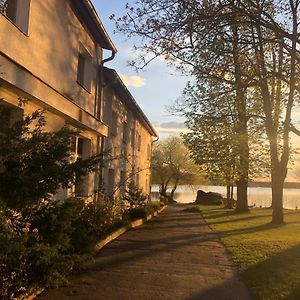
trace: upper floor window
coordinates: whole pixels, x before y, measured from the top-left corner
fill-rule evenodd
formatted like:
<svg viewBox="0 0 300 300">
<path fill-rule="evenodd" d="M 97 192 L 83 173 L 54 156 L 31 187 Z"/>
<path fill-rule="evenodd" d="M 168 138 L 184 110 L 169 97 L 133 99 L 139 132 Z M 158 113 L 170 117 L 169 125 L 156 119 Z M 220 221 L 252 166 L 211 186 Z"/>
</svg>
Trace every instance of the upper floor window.
<svg viewBox="0 0 300 300">
<path fill-rule="evenodd" d="M 91 56 L 85 48 L 84 48 L 81 44 L 80 47 L 78 55 L 78 60 L 77 77 L 77 81 L 83 88 L 89 92 L 91 92 L 91 86 L 93 70 L 92 58 Z"/>
<path fill-rule="evenodd" d="M 135 130 L 133 129 L 131 129 L 131 144 L 133 148 L 135 144 Z"/>
<path fill-rule="evenodd" d="M 128 138 L 128 127 L 127 122 L 123 122 L 123 143 L 125 143 L 126 145 Z"/>
<path fill-rule="evenodd" d="M 137 136 L 137 150 L 140 151 L 141 149 L 141 136 L 139 133 Z"/>
<path fill-rule="evenodd" d="M 117 134 L 118 118 L 118 116 L 116 112 L 114 111 L 112 111 L 111 120 L 110 129 L 111 135 L 116 136 Z"/>
<path fill-rule="evenodd" d="M 22 31 L 26 34 L 28 34 L 29 26 L 29 20 L 30 4 L 30 0 L 0 0 L 0 12 L 6 16 L 9 19 Z"/>
</svg>

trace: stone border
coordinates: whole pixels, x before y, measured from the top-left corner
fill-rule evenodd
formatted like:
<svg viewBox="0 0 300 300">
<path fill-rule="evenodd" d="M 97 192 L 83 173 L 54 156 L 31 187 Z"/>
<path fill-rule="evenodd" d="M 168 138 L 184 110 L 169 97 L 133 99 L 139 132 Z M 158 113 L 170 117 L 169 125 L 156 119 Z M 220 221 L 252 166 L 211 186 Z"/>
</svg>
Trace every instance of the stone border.
<svg viewBox="0 0 300 300">
<path fill-rule="evenodd" d="M 129 224 L 125 226 L 120 228 L 113 232 L 108 236 L 104 239 L 98 242 L 95 247 L 95 251 L 97 252 L 99 251 L 105 246 L 123 234 L 127 231 L 131 229 L 136 228 L 142 225 L 146 222 L 150 220 L 154 217 L 155 217 L 163 211 L 167 206 L 165 205 L 164 207 L 143 219 L 138 219 L 133 221 Z"/>
<path fill-rule="evenodd" d="M 134 221 L 133 221 L 128 225 L 120 228 L 113 232 L 103 240 L 100 241 L 96 244 L 95 249 L 96 252 L 100 251 L 102 248 L 126 232 L 131 229 L 136 228 L 142 225 L 146 222 L 157 216 L 159 214 L 168 206 L 166 205 L 159 210 L 150 215 L 143 219 L 138 219 Z M 40 289 L 36 292 L 26 297 L 25 296 L 25 300 L 33 300 L 45 291 L 45 289 Z"/>
</svg>

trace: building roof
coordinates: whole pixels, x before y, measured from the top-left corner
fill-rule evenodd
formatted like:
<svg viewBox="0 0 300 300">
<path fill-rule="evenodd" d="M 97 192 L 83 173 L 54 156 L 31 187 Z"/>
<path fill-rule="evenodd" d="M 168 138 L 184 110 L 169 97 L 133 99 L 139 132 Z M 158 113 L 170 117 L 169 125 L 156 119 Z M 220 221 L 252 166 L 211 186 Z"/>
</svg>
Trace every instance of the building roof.
<svg viewBox="0 0 300 300">
<path fill-rule="evenodd" d="M 121 101 L 131 110 L 136 117 L 146 129 L 153 137 L 158 137 L 158 135 L 151 123 L 146 116 L 132 95 L 129 91 L 116 71 L 112 69 L 104 67 L 104 75 L 106 79 L 108 84 L 113 86 L 114 90 L 116 91 L 119 96 Z"/>
<path fill-rule="evenodd" d="M 110 38 L 101 21 L 91 1 L 89 0 L 72 0 L 71 3 L 77 14 L 80 19 L 88 29 L 93 36 L 102 48 L 112 51 L 116 53 L 117 49 Z"/>
</svg>

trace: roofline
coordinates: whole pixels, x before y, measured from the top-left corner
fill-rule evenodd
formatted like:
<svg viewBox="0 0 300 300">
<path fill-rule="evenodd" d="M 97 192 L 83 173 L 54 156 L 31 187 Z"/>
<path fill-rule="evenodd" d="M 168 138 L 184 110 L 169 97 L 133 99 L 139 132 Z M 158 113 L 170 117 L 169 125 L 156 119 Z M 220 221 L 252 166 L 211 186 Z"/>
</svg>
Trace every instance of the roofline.
<svg viewBox="0 0 300 300">
<path fill-rule="evenodd" d="M 82 17 L 82 20 L 91 32 L 102 47 L 102 48 L 113 51 L 114 53 L 118 52 L 116 47 L 112 41 L 98 15 L 94 6 L 90 0 L 72 0 L 71 2 L 80 16 Z M 92 20 L 92 24 L 88 22 Z"/>
<path fill-rule="evenodd" d="M 123 98 L 125 94 L 127 98 L 131 103 L 135 109 L 138 118 L 147 130 L 152 136 L 153 137 L 157 137 L 158 139 L 158 135 L 156 131 L 149 120 L 136 101 L 118 74 L 114 69 L 109 69 L 111 68 L 104 67 L 104 71 L 106 71 L 111 72 L 113 76 L 116 81 L 111 84 L 118 84 L 120 88 L 121 88 L 123 93 L 119 95 Z"/>
</svg>

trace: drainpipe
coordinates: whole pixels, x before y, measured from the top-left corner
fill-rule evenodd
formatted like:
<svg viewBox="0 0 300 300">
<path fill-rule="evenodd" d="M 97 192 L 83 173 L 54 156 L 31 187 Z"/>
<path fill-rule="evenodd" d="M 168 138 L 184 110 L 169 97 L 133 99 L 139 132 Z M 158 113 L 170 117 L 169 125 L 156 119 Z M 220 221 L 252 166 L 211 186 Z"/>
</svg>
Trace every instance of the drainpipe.
<svg viewBox="0 0 300 300">
<path fill-rule="evenodd" d="M 150 196 L 151 198 L 152 187 L 152 183 L 151 185 L 152 181 L 152 175 L 151 164 L 150 167 L 150 172 L 151 170 L 149 181 L 150 179 L 149 185 L 150 183 Z M 151 157 L 152 159 L 153 144 L 159 141 L 159 136 L 157 136 L 156 139 L 155 138 L 152 142 L 151 153 Z"/>
<path fill-rule="evenodd" d="M 100 65 L 97 73 L 99 73 L 99 80 L 98 84 L 99 88 L 99 94 L 97 106 L 96 116 L 102 121 L 103 119 L 102 112 L 103 114 L 104 91 L 104 77 L 103 70 L 104 64 L 114 59 L 115 57 L 116 52 L 114 51 L 113 50 L 111 56 L 105 59 L 103 59 Z M 103 187 L 103 164 L 104 162 L 103 155 L 99 166 L 98 179 L 98 190 Z M 103 153 L 104 151 L 104 142 L 105 138 L 103 137 L 98 137 L 97 140 L 97 153 Z"/>
<path fill-rule="evenodd" d="M 104 64 L 114 59 L 115 57 L 116 52 L 114 51 L 113 50 L 111 56 L 103 60 L 102 61 L 99 68 L 99 80 L 100 94 L 98 106 L 97 113 L 97 117 L 102 121 L 103 103 L 104 98 L 103 100 L 104 92 L 103 94 L 104 84 L 104 76 L 103 72 Z"/>
</svg>

